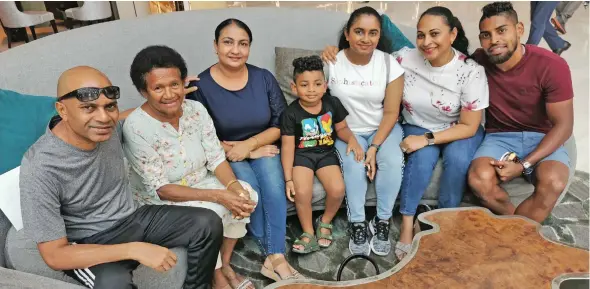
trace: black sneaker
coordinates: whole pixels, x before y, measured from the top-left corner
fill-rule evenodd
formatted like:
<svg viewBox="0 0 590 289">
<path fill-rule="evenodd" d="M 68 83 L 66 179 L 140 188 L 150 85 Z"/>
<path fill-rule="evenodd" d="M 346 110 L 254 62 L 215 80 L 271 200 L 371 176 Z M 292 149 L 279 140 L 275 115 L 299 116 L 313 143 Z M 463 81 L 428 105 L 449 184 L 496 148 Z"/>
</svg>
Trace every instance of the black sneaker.
<svg viewBox="0 0 590 289">
<path fill-rule="evenodd" d="M 368 256 L 370 255 L 371 249 L 368 241 L 368 237 L 367 226 L 365 222 L 357 222 L 355 223 L 351 223 L 349 229 L 350 240 L 349 241 L 349 249 L 352 254 L 360 254 Z"/>
<path fill-rule="evenodd" d="M 370 246 L 372 251 L 377 255 L 381 256 L 385 256 L 389 254 L 391 249 L 391 244 L 389 240 L 389 234 L 390 224 L 388 220 L 379 220 L 376 215 L 373 220 L 369 223 L 370 230 L 373 235 L 370 242 Z"/>
</svg>

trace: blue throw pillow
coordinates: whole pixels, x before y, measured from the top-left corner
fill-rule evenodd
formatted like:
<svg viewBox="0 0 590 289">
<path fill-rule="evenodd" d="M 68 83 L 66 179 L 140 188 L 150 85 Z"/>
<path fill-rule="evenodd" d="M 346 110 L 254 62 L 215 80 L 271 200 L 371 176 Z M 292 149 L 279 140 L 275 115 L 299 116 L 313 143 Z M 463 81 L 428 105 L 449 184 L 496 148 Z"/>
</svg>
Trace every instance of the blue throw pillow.
<svg viewBox="0 0 590 289">
<path fill-rule="evenodd" d="M 51 117 L 56 114 L 55 107 L 56 98 L 47 96 L 41 96 L 25 95 L 12 91 L 0 89 L 0 175 L 20 165 L 23 155 L 30 148 L 45 131 Z"/>
<path fill-rule="evenodd" d="M 383 34 L 390 40 L 392 45 L 391 50 L 393 52 L 397 51 L 404 47 L 415 48 L 415 47 L 412 43 L 399 29 L 391 20 L 386 14 L 382 14 L 382 26 Z"/>
</svg>

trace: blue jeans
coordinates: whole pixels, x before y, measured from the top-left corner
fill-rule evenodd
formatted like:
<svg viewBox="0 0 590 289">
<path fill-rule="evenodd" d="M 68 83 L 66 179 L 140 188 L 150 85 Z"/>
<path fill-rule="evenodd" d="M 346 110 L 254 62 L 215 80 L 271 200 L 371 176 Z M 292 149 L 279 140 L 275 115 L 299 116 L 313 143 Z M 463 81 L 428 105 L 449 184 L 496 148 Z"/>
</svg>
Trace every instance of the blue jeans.
<svg viewBox="0 0 590 289">
<path fill-rule="evenodd" d="M 531 25 L 529 37 L 527 43 L 528 44 L 538 45 L 543 37 L 551 49 L 553 51 L 565 47 L 565 42 L 557 33 L 555 29 L 550 22 L 551 16 L 553 12 L 559 3 L 559 1 L 530 1 L 531 15 Z"/>
<path fill-rule="evenodd" d="M 285 248 L 286 222 L 287 203 L 283 170 L 280 159 L 280 154 L 276 156 L 238 162 L 230 162 L 233 171 L 238 179 L 249 183 L 252 187 L 259 195 L 259 201 L 255 210 L 250 217 L 250 223 L 248 227 L 250 234 L 256 238 L 265 255 L 276 254 L 285 254 Z"/>
<path fill-rule="evenodd" d="M 375 180 L 377 200 L 377 218 L 385 220 L 389 219 L 392 215 L 393 208 L 400 188 L 403 169 L 403 154 L 399 146 L 403 136 L 403 132 L 401 126 L 397 123 L 383 143 L 376 155 L 376 162 L 377 170 Z M 342 159 L 344 181 L 346 186 L 346 194 L 349 222 L 361 222 L 365 221 L 365 205 L 368 180 L 363 162 L 359 163 L 354 160 L 354 153 L 346 154 L 347 144 L 339 139 L 334 143 Z M 365 152 L 374 138 L 376 131 L 371 132 L 355 134 L 357 140 Z"/>
<path fill-rule="evenodd" d="M 532 152 L 540 143 L 545 136 L 545 134 L 537 132 L 499 132 L 497 133 L 487 133 L 481 145 L 474 155 L 473 159 L 484 157 L 488 157 L 494 159 L 500 159 L 503 154 L 507 152 L 515 152 L 519 158 L 524 158 Z M 567 151 L 563 145 L 555 151 L 545 158 L 539 161 L 537 165 L 545 161 L 557 161 L 562 163 L 571 169 L 571 162 Z M 534 179 L 535 175 L 534 172 L 529 178 L 525 177 L 527 181 L 534 183 Z"/>
<path fill-rule="evenodd" d="M 435 167 L 442 152 L 443 164 L 443 172 L 440 180 L 439 197 L 438 204 L 440 208 L 448 208 L 457 207 L 461 202 L 467 182 L 467 172 L 474 155 L 483 140 L 484 134 L 484 129 L 480 126 L 474 136 L 467 139 L 457 140 L 446 144 L 427 146 L 408 155 L 403 178 L 401 192 L 401 196 L 400 213 L 407 216 L 411 216 L 415 215 L 417 207 L 429 184 Z M 424 135 L 428 130 L 414 125 L 404 124 L 403 128 L 405 136 L 414 135 Z"/>
</svg>

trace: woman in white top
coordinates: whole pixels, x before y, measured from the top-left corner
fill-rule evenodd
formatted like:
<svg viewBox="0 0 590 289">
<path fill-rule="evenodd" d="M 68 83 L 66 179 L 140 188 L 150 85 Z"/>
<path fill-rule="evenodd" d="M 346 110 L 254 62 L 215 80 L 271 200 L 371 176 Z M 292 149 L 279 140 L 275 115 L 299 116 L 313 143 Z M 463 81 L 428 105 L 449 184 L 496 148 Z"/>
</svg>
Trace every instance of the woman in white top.
<svg viewBox="0 0 590 289">
<path fill-rule="evenodd" d="M 350 235 L 349 248 L 352 254 L 370 254 L 371 250 L 378 255 L 388 255 L 391 249 L 389 238 L 389 222 L 401 183 L 403 163 L 403 154 L 399 146 L 403 136 L 402 128 L 398 121 L 404 79 L 401 67 L 388 52 L 383 52 L 388 46 L 386 38 L 381 35 L 381 16 L 372 7 L 362 7 L 353 12 L 344 28 L 341 36 L 337 54 L 329 47 L 323 57 L 336 62 L 328 64 L 328 86 L 332 95 L 338 97 L 349 113 L 346 120 L 357 141 L 347 143 L 337 140 L 335 145 L 342 158 L 342 163 L 346 192 Z M 365 205 L 368 182 L 375 180 L 377 200 L 377 216 L 367 224 L 365 217 Z M 368 228 L 373 232 L 373 238 L 368 241 Z"/>
<path fill-rule="evenodd" d="M 396 245 L 395 255 L 401 260 L 409 251 L 413 237 L 413 221 L 419 202 L 428 186 L 436 164 L 442 155 L 443 172 L 440 181 L 438 207 L 443 208 L 456 207 L 460 204 L 466 184 L 467 171 L 474 154 L 482 141 L 484 134 L 481 124 L 483 112 L 488 105 L 489 95 L 487 81 L 484 68 L 467 57 L 468 40 L 459 20 L 446 7 L 432 7 L 422 14 L 417 26 L 416 49 L 404 48 L 393 54 L 405 70 L 405 83 L 402 104 L 403 127 L 405 138 L 399 147 L 408 155 L 402 183 L 400 211 L 403 217 L 400 240 Z"/>
</svg>

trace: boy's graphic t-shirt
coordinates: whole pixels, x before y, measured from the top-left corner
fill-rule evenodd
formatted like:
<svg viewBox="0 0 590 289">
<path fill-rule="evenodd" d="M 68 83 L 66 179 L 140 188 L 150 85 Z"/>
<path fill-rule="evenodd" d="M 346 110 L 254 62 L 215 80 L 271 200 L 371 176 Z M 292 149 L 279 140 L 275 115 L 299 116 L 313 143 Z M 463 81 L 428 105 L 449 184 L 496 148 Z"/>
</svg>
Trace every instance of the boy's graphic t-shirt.
<svg viewBox="0 0 590 289">
<path fill-rule="evenodd" d="M 344 120 L 348 113 L 338 98 L 325 94 L 322 99 L 322 108 L 319 114 L 312 114 L 306 111 L 297 100 L 292 102 L 284 112 L 281 118 L 281 135 L 295 136 L 296 146 L 296 152 L 308 151 L 315 152 L 322 152 L 332 150 L 334 145 L 335 137 L 335 124 Z"/>
</svg>

